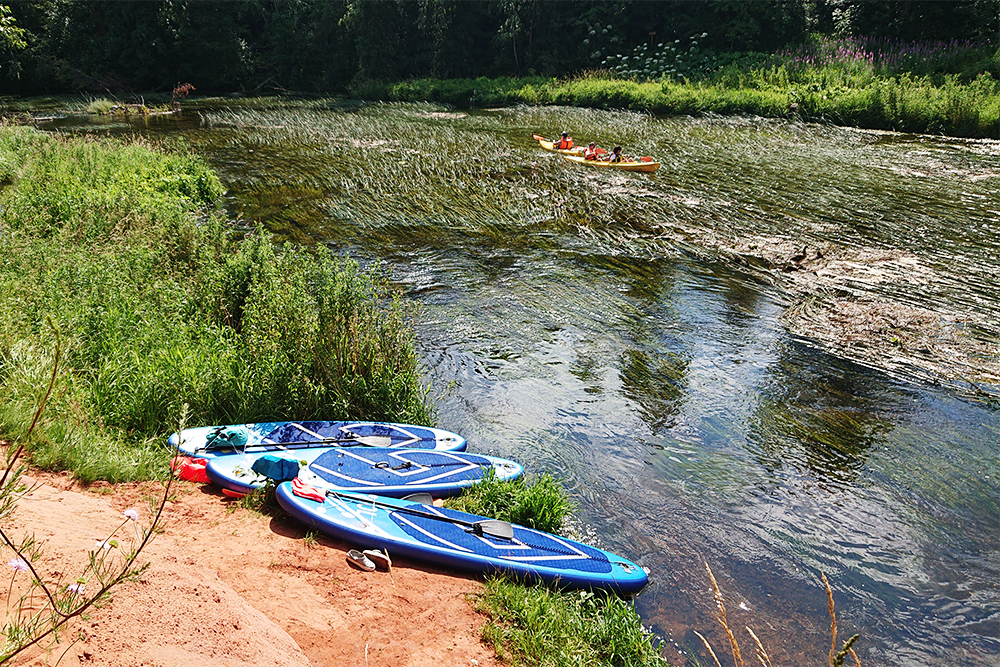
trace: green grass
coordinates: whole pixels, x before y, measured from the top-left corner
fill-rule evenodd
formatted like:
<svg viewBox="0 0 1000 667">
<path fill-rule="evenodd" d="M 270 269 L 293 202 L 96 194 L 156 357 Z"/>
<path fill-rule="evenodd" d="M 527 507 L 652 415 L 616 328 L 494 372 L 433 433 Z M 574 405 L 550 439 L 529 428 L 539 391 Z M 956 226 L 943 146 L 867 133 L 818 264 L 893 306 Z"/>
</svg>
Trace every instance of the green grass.
<svg viewBox="0 0 1000 667">
<path fill-rule="evenodd" d="M 514 665 L 542 665 L 548 667 L 638 667 L 667 665 L 631 603 L 612 594 L 585 591 L 565 592 L 551 589 L 542 585 L 527 586 L 502 578 L 486 580 L 484 592 L 474 599 L 475 608 L 489 618 L 483 629 L 483 640 L 492 645 L 499 658 Z"/>
<path fill-rule="evenodd" d="M 545 474 L 529 484 L 522 478 L 510 481 L 498 480 L 492 471 L 482 481 L 463 490 L 461 495 L 446 502 L 447 507 L 477 515 L 501 520 L 556 534 L 561 534 L 564 522 L 574 508 L 566 493 L 549 474 Z"/>
<path fill-rule="evenodd" d="M 105 98 L 97 98 L 92 100 L 86 105 L 85 110 L 86 113 L 99 114 L 109 114 L 115 105 L 114 102 Z"/>
<path fill-rule="evenodd" d="M 191 425 L 313 418 L 388 420 L 430 424 L 433 414 L 419 375 L 409 316 L 377 267 L 364 271 L 353 261 L 335 259 L 324 247 L 274 246 L 263 231 L 236 232 L 215 209 L 223 187 L 201 160 L 183 153 L 169 153 L 145 142 L 56 137 L 21 127 L 0 128 L 0 437 L 22 438 L 51 371 L 57 335 L 63 352 L 56 394 L 30 444 L 36 465 L 70 470 L 83 481 L 140 479 L 155 476 L 166 454 L 161 444 L 184 404 L 189 405 Z"/>
<path fill-rule="evenodd" d="M 489 107 L 519 104 L 544 105 L 548 104 L 609 109 L 625 109 L 663 114 L 741 113 L 772 117 L 786 117 L 866 128 L 978 138 L 1000 138 L 1000 82 L 988 70 L 967 81 L 958 74 L 923 76 L 906 73 L 892 76 L 853 72 L 842 67 L 828 66 L 791 74 L 785 66 L 761 65 L 749 70 L 731 66 L 710 78 L 693 81 L 683 80 L 640 81 L 615 78 L 604 72 L 594 72 L 565 80 L 537 78 L 513 79 L 422 80 L 391 84 L 363 84 L 352 92 L 362 98 L 395 101 L 435 101 L 463 107 Z"/>
<path fill-rule="evenodd" d="M 476 610 L 489 617 L 483 629 L 483 639 L 492 646 L 500 659 L 515 665 L 611 667 L 667 665 L 652 642 L 652 635 L 644 629 L 632 603 L 613 594 L 600 591 L 563 591 L 542 583 L 530 585 L 511 577 L 492 577 L 484 582 L 484 592 L 473 599 Z M 550 475 L 544 475 L 529 483 L 522 478 L 514 481 L 500 481 L 491 475 L 445 503 L 451 508 L 560 534 L 573 507 L 566 493 Z"/>
</svg>

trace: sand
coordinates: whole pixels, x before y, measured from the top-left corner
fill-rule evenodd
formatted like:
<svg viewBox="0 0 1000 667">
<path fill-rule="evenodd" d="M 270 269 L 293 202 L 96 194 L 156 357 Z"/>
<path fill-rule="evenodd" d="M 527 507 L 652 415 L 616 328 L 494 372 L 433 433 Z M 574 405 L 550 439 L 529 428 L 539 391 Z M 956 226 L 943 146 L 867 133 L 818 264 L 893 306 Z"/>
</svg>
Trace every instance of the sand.
<svg viewBox="0 0 1000 667">
<path fill-rule="evenodd" d="M 395 558 L 391 571 L 362 572 L 346 562 L 347 544 L 321 536 L 315 539 L 291 518 L 281 521 L 238 506 L 210 485 L 176 481 L 163 515 L 162 532 L 156 535 L 138 559 L 149 566 L 136 581 L 122 582 L 106 605 L 72 621 L 58 644 L 30 650 L 17 664 L 36 665 L 171 666 L 427 666 L 442 667 L 498 664 L 491 648 L 481 642 L 480 633 L 486 618 L 475 612 L 468 598 L 482 589 L 475 578 Z M 30 533 L 42 544 L 41 576 L 69 585 L 81 574 L 91 551 L 124 522 L 117 535 L 120 548 L 108 552 L 117 556 L 134 538 L 136 526 L 123 515 L 124 509 L 139 509 L 139 524 L 148 525 L 151 519 L 150 500 L 163 494 L 159 483 L 78 486 L 67 476 L 34 471 L 24 480 L 30 487 L 2 528 L 15 542 Z M 8 567 L 15 597 L 26 588 L 27 575 Z M 96 590 L 96 581 L 89 580 L 86 592 Z"/>
</svg>

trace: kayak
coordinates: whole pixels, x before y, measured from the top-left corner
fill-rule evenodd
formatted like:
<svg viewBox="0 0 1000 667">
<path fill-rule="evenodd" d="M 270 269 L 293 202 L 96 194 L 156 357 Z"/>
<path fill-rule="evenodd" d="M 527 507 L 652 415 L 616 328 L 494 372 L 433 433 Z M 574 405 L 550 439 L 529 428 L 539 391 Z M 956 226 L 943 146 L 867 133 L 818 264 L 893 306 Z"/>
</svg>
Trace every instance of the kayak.
<svg viewBox="0 0 1000 667">
<path fill-rule="evenodd" d="M 536 137 L 541 148 L 553 152 L 559 153 L 565 155 L 581 155 L 584 151 L 584 147 L 574 147 L 570 149 L 559 149 L 554 147 L 554 142 L 539 138 Z"/>
<path fill-rule="evenodd" d="M 653 161 L 644 161 L 614 162 L 598 160 L 585 160 L 583 157 L 571 155 L 563 155 L 564 159 L 577 163 L 584 164 L 600 168 L 616 169 L 620 170 L 636 172 L 654 172 L 660 167 L 661 163 Z"/>
<path fill-rule="evenodd" d="M 328 535 L 366 549 L 382 549 L 391 556 L 432 563 L 438 566 L 481 573 L 509 573 L 523 579 L 539 579 L 566 588 L 600 588 L 627 594 L 638 592 L 647 584 L 648 575 L 643 568 L 615 554 L 569 539 L 525 527 L 419 502 L 361 494 L 318 490 L 295 481 L 278 484 L 276 498 L 281 507 L 299 521 Z"/>
<path fill-rule="evenodd" d="M 209 458 L 206 470 L 209 480 L 216 485 L 244 495 L 264 485 L 267 480 L 265 464 L 254 465 L 261 457 L 282 458 L 291 461 L 292 474 L 281 479 L 287 479 L 296 474 L 302 482 L 320 488 L 402 497 L 415 493 L 428 493 L 435 497 L 446 497 L 459 494 L 463 489 L 481 480 L 491 472 L 501 481 L 515 480 L 523 475 L 523 467 L 515 461 L 465 452 L 440 451 L 425 449 L 315 447 L 293 452 L 259 452 Z"/>
<path fill-rule="evenodd" d="M 182 455 L 208 458 L 235 453 L 250 453 L 272 451 L 308 449 L 318 447 L 341 447 L 360 446 L 463 451 L 466 447 L 466 440 L 457 434 L 438 428 L 383 422 L 317 421 L 269 422 L 193 428 L 172 434 L 168 439 L 168 445 Z"/>
</svg>

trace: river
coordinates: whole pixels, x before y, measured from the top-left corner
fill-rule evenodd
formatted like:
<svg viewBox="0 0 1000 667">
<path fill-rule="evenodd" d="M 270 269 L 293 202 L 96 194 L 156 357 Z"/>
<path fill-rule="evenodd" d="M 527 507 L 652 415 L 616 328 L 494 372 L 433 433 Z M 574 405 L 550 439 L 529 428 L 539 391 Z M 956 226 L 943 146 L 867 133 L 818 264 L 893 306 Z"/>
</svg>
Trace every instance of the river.
<svg viewBox="0 0 1000 667">
<path fill-rule="evenodd" d="M 36 124 L 50 131 L 131 134 L 182 141 L 214 166 L 228 191 L 226 209 L 241 224 L 260 222 L 290 241 L 322 243 L 365 264 L 379 261 L 418 309 L 417 343 L 441 427 L 464 434 L 472 451 L 518 459 L 532 476 L 551 472 L 573 495 L 579 535 L 648 567 L 651 583 L 634 601 L 645 624 L 665 642 L 664 653 L 673 665 L 713 664 L 695 631 L 705 634 L 726 666 L 729 644 L 717 624 L 706 564 L 717 577 L 745 661 L 754 662 L 748 624 L 760 638 L 775 665 L 826 665 L 830 642 L 825 573 L 834 594 L 840 640 L 860 632 L 855 648 L 864 666 L 1000 665 L 1000 289 L 1000 142 L 905 135 L 746 117 L 662 118 L 627 112 L 528 106 L 467 113 L 433 105 L 365 105 L 326 100 L 245 99 L 192 101 L 180 115 L 120 120 L 35 111 Z M 659 159 L 663 166 L 654 174 L 624 174 L 575 165 L 539 148 L 531 134 L 554 136 L 563 131 Z"/>
</svg>

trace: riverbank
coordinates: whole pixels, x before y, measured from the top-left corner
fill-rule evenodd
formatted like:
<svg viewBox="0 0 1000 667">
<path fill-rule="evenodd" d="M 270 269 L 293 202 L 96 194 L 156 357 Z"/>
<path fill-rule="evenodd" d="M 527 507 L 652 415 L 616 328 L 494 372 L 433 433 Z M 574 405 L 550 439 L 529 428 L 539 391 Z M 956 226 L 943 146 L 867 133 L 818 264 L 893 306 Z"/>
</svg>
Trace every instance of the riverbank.
<svg viewBox="0 0 1000 667">
<path fill-rule="evenodd" d="M 396 558 L 391 572 L 363 572 L 348 565 L 345 555 L 351 546 L 322 536 L 314 537 L 295 521 L 284 522 L 240 507 L 210 486 L 176 481 L 160 532 L 139 558 L 151 566 L 135 581 L 127 581 L 116 588 L 108 604 L 75 621 L 60 644 L 39 651 L 23 665 L 96 664 L 112 667 L 151 664 L 167 667 L 197 664 L 313 667 L 353 665 L 482 667 L 497 664 L 491 648 L 479 638 L 486 618 L 474 610 L 467 598 L 483 591 L 478 580 Z M 148 502 L 163 493 L 158 482 L 80 485 L 68 475 L 34 470 L 24 480 L 30 489 L 4 527 L 16 539 L 32 531 L 42 543 L 42 575 L 71 577 L 85 565 L 86 552 L 115 528 L 124 509 L 139 508 L 141 522 L 149 522 Z"/>
<path fill-rule="evenodd" d="M 786 118 L 860 128 L 972 138 L 1000 138 L 1000 82 L 987 72 L 965 84 L 953 75 L 936 82 L 930 77 L 873 77 L 861 83 L 840 80 L 798 81 L 781 67 L 751 72 L 721 81 L 641 81 L 614 78 L 601 72 L 563 79 L 541 77 L 449 80 L 423 79 L 392 83 L 366 83 L 355 87 L 351 93 L 365 100 L 445 103 L 460 108 L 491 108 L 518 104 L 557 105 L 604 109 L 624 109 L 665 115 L 744 114 L 775 118 Z"/>
</svg>

